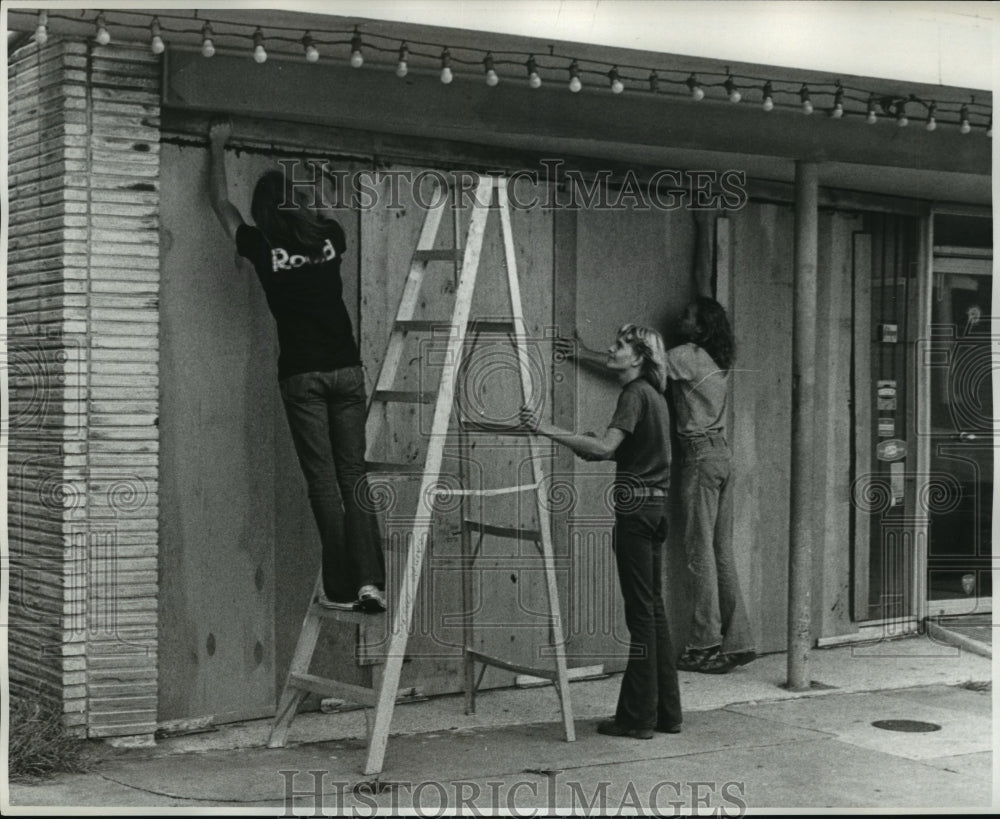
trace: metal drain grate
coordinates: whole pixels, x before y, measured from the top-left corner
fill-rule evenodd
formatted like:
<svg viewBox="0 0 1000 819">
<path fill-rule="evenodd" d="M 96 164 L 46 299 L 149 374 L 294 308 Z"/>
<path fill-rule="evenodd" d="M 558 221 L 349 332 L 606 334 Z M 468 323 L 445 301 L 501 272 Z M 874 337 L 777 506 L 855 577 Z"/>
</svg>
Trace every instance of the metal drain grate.
<svg viewBox="0 0 1000 819">
<path fill-rule="evenodd" d="M 900 732 L 931 732 L 941 730 L 941 726 L 934 723 L 919 721 L 894 719 L 896 720 L 885 720 L 875 721 L 871 723 L 874 727 L 884 730 Z"/>
</svg>

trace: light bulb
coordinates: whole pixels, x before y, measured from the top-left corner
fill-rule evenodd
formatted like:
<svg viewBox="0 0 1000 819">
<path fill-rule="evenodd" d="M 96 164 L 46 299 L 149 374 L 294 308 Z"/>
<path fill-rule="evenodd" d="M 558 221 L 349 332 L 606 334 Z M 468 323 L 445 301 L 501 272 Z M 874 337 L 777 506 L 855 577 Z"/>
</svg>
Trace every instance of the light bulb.
<svg viewBox="0 0 1000 819">
<path fill-rule="evenodd" d="M 839 119 L 843 117 L 844 110 L 843 101 L 843 89 L 838 86 L 834 99 L 834 105 L 831 114 L 831 118 Z"/>
<path fill-rule="evenodd" d="M 448 49 L 443 49 L 441 57 L 441 64 L 440 81 L 444 84 L 450 84 L 453 80 L 453 73 L 450 67 L 450 53 Z"/>
<path fill-rule="evenodd" d="M 613 94 L 621 94 L 624 90 L 624 86 L 619 77 L 617 68 L 612 68 L 609 72 L 610 87 Z"/>
<path fill-rule="evenodd" d="M 318 62 L 320 55 L 314 41 L 308 32 L 304 36 L 302 41 L 303 43 L 305 54 L 305 59 L 309 62 Z"/>
<path fill-rule="evenodd" d="M 800 91 L 800 96 L 803 113 L 809 115 L 813 113 L 814 108 L 811 99 L 809 91 L 807 86 L 803 85 Z"/>
<path fill-rule="evenodd" d="M 877 114 L 876 114 L 874 97 L 870 95 L 867 105 L 867 109 L 866 122 L 869 124 L 875 124 L 877 121 Z"/>
<path fill-rule="evenodd" d="M 396 77 L 403 78 L 408 74 L 408 49 L 406 43 L 401 43 L 399 50 L 398 61 L 396 69 Z"/>
<path fill-rule="evenodd" d="M 494 87 L 498 84 L 499 78 L 494 68 L 494 63 L 492 55 L 488 54 L 484 59 L 485 79 L 487 86 Z"/>
<path fill-rule="evenodd" d="M 960 117 L 960 133 L 967 134 L 971 131 L 971 126 L 968 117 L 968 107 L 964 104 L 961 108 Z"/>
<path fill-rule="evenodd" d="M 215 53 L 215 49 L 213 41 L 213 32 L 210 25 L 207 21 L 203 26 L 202 31 L 203 40 L 201 50 L 202 55 L 207 58 L 213 57 Z"/>
<path fill-rule="evenodd" d="M 905 127 L 909 125 L 909 120 L 905 113 L 905 108 L 901 104 L 897 114 L 897 125 L 900 127 Z"/>
<path fill-rule="evenodd" d="M 569 84 L 569 90 L 574 93 L 578 93 L 582 88 L 582 83 L 579 77 L 579 69 L 577 61 L 573 61 L 569 69 L 571 77 Z"/>
<path fill-rule="evenodd" d="M 762 107 L 765 112 L 769 112 L 773 110 L 774 106 L 773 95 L 773 90 L 771 82 L 767 81 L 764 85 L 762 95 L 763 93 Z"/>
<path fill-rule="evenodd" d="M 253 36 L 254 45 L 253 58 L 258 64 L 263 64 L 267 59 L 267 54 L 263 44 L 263 34 L 259 27 L 255 32 Z"/>
<path fill-rule="evenodd" d="M 724 82 L 724 87 L 727 93 L 729 101 L 733 103 L 739 103 L 743 97 L 740 92 L 736 87 L 735 82 L 731 76 Z"/>
<path fill-rule="evenodd" d="M 692 99 L 696 101 L 699 101 L 703 99 L 705 95 L 704 91 L 698 83 L 694 75 L 692 73 L 687 80 L 686 83 L 689 88 Z"/>
<path fill-rule="evenodd" d="M 102 46 L 108 45 L 111 39 L 110 34 L 106 26 L 105 19 L 103 14 L 99 14 L 96 20 L 96 30 L 95 39 L 98 44 Z"/>
<path fill-rule="evenodd" d="M 537 65 L 533 55 L 527 59 L 526 68 L 527 69 L 529 86 L 533 89 L 538 89 L 541 85 L 541 79 L 537 69 Z"/>
<path fill-rule="evenodd" d="M 45 45 L 48 39 L 47 22 L 47 11 L 41 10 L 38 14 L 38 20 L 35 35 L 35 39 L 38 45 Z"/>
<path fill-rule="evenodd" d="M 151 52 L 156 55 L 164 53 L 165 45 L 161 35 L 160 26 L 157 18 L 154 18 L 150 25 L 151 33 L 151 40 L 150 44 Z"/>
<path fill-rule="evenodd" d="M 936 103 L 933 102 L 929 105 L 928 110 L 927 119 L 925 127 L 927 131 L 931 132 L 935 130 L 937 126 L 936 119 Z"/>
<path fill-rule="evenodd" d="M 361 49 L 362 47 L 362 40 L 356 28 L 351 43 L 351 47 L 350 64 L 352 68 L 359 68 L 363 65 L 364 61 Z"/>
</svg>

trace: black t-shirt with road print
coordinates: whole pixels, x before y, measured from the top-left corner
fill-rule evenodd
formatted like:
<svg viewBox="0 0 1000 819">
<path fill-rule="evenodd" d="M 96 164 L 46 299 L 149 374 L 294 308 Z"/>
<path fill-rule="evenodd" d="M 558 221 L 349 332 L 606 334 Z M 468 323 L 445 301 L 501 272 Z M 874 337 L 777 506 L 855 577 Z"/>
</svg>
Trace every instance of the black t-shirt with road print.
<svg viewBox="0 0 1000 819">
<path fill-rule="evenodd" d="M 272 246 L 259 228 L 244 224 L 237 229 L 236 238 L 237 252 L 252 263 L 264 290 L 270 310 L 276 321 L 279 345 L 278 378 L 282 379 L 298 373 L 331 370 L 359 364 L 360 360 L 350 318 L 343 300 L 343 288 L 340 270 L 346 243 L 344 231 L 337 221 L 331 220 L 329 234 L 321 248 L 310 250 L 301 248 Z"/>
</svg>

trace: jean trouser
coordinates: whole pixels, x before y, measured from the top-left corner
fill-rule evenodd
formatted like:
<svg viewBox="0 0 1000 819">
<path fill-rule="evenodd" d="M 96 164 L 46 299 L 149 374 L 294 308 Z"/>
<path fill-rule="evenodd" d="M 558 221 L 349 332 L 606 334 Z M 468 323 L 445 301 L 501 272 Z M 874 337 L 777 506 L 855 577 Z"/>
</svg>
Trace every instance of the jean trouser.
<svg viewBox="0 0 1000 819">
<path fill-rule="evenodd" d="M 732 508 L 731 455 L 725 437 L 720 434 L 710 433 L 696 438 L 682 439 L 683 461 L 681 472 L 681 489 L 684 524 L 684 540 L 688 567 L 692 581 L 693 605 L 693 624 L 689 644 L 692 648 L 703 649 L 721 645 L 722 653 L 736 653 L 753 650 L 753 639 L 736 569 L 732 537 Z"/>
<path fill-rule="evenodd" d="M 292 375 L 280 381 L 280 389 L 299 462 L 307 483 L 309 499 L 318 528 L 322 547 L 322 567 L 325 592 L 329 599 L 344 602 L 354 600 L 360 586 L 370 584 L 384 588 L 385 562 L 377 521 L 370 503 L 365 466 L 366 399 L 363 367 L 353 366 L 326 372 L 309 372 Z"/>
<path fill-rule="evenodd" d="M 615 718 L 619 724 L 631 728 L 649 728 L 678 725 L 683 721 L 674 653 L 667 626 L 661 586 L 662 555 L 666 536 L 666 504 L 664 498 L 649 498 L 637 510 L 616 514 L 614 548 L 630 641 L 629 657 L 621 685 Z"/>
</svg>

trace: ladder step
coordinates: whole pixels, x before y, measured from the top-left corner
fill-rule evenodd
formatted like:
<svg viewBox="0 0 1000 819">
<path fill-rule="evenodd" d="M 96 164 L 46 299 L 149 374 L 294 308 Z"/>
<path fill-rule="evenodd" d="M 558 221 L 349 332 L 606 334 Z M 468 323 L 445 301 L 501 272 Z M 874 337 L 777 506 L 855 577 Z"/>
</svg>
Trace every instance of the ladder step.
<svg viewBox="0 0 1000 819">
<path fill-rule="evenodd" d="M 366 626 L 374 626 L 384 623 L 386 617 L 385 612 L 369 613 L 350 610 L 328 609 L 314 602 L 311 606 L 311 613 L 323 619 L 349 623 Z"/>
<path fill-rule="evenodd" d="M 366 472 L 371 473 L 397 475 L 405 475 L 409 477 L 416 476 L 422 476 L 424 471 L 423 464 L 368 461 L 366 463 Z"/>
<path fill-rule="evenodd" d="M 409 332 L 431 332 L 435 330 L 449 331 L 453 328 L 449 319 L 399 319 L 394 322 L 394 330 Z M 469 329 L 478 332 L 513 334 L 516 330 L 514 322 L 510 320 L 494 319 L 470 319 L 466 325 Z"/>
<path fill-rule="evenodd" d="M 452 262 L 461 261 L 464 251 L 459 248 L 440 248 L 438 249 L 416 250 L 413 255 L 413 262 L 445 261 L 450 261 Z"/>
<path fill-rule="evenodd" d="M 541 530 L 515 527 L 499 526 L 473 520 L 467 519 L 462 522 L 470 531 L 493 536 L 512 539 L 537 541 L 541 539 Z"/>
<path fill-rule="evenodd" d="M 448 320 L 437 320 L 427 319 L 423 320 L 415 319 L 410 319 L 406 320 L 395 320 L 394 329 L 406 332 L 430 332 L 436 329 L 448 330 L 452 326 Z"/>
<path fill-rule="evenodd" d="M 520 674 L 524 674 L 551 680 L 555 680 L 558 676 L 556 668 L 539 668 L 511 662 L 476 651 L 470 649 L 466 649 L 468 656 L 483 664 L 500 668 Z"/>
<path fill-rule="evenodd" d="M 366 705 L 374 706 L 378 698 L 378 692 L 374 689 L 329 679 L 310 674 L 290 673 L 288 677 L 288 685 L 295 688 Z"/>
<path fill-rule="evenodd" d="M 375 390 L 373 397 L 374 401 L 405 403 L 414 403 L 429 404 L 434 403 L 437 397 L 436 392 L 430 391 L 408 391 L 386 390 Z"/>
<path fill-rule="evenodd" d="M 515 333 L 516 329 L 515 322 L 510 319 L 473 319 L 468 322 L 467 326 L 472 330 L 479 332 L 491 332 L 509 334 Z"/>
</svg>

